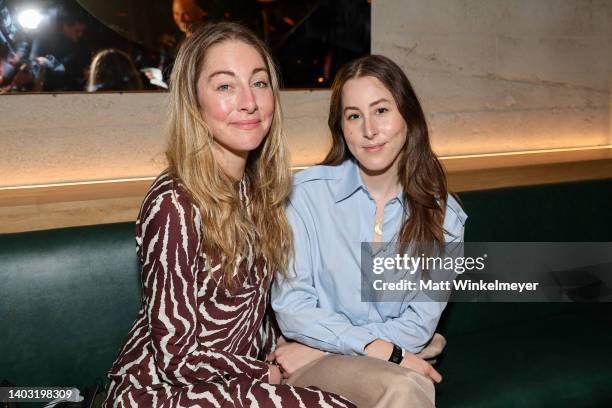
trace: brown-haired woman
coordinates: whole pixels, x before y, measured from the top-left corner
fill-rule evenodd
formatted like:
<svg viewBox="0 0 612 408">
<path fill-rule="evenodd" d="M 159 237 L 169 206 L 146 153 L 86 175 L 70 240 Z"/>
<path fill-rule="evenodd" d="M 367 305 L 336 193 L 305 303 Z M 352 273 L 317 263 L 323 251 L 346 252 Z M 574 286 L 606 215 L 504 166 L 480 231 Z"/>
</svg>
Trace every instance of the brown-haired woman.
<svg viewBox="0 0 612 408">
<path fill-rule="evenodd" d="M 397 301 L 380 301 L 375 296 L 362 302 L 361 242 L 400 242 L 400 248 L 445 248 L 448 242 L 462 242 L 466 216 L 459 204 L 447 191 L 445 173 L 430 146 L 427 124 L 421 106 L 406 76 L 394 62 L 383 56 L 372 55 L 353 61 L 339 71 L 332 87 L 329 126 L 333 137 L 332 147 L 322 165 L 312 167 L 296 175 L 287 215 L 294 234 L 295 258 L 291 263 L 289 279 L 277 279 L 273 285 L 271 301 L 284 336 L 295 341 L 280 345 L 274 354 L 291 384 L 314 385 L 346 396 L 359 406 L 386 407 L 434 406 L 435 393 L 433 383 L 441 381 L 441 375 L 425 360 L 439 355 L 446 341 L 434 332 L 446 302 L 427 299 L 418 291 L 401 291 L 399 299 L 383 292 L 380 297 Z"/>
<path fill-rule="evenodd" d="M 110 384 L 105 403 L 107 407 L 139 406 L 146 407 L 200 406 L 228 407 L 245 406 L 309 406 L 344 407 L 353 405 L 344 398 L 312 388 L 300 388 L 282 384 L 279 367 L 263 360 L 275 349 L 276 338 L 267 308 L 269 287 L 274 273 L 286 269 L 291 246 L 291 235 L 284 208 L 291 181 L 281 119 L 277 75 L 269 53 L 260 40 L 242 26 L 229 23 L 207 24 L 181 45 L 171 76 L 169 131 L 169 142 L 166 154 L 169 167 L 153 183 L 145 197 L 136 225 L 137 252 L 142 266 L 143 302 L 138 317 L 123 343 L 118 356 L 109 372 Z"/>
</svg>

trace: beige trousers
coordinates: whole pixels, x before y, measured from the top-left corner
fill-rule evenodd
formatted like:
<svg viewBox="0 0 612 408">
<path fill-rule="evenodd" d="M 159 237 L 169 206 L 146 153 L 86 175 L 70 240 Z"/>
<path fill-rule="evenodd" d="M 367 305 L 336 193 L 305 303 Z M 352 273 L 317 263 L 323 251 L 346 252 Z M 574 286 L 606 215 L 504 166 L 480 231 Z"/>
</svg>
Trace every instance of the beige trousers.
<svg viewBox="0 0 612 408">
<path fill-rule="evenodd" d="M 315 386 L 325 391 L 336 393 L 348 398 L 360 408 L 408 408 L 435 407 L 435 391 L 433 383 L 430 379 L 414 371 L 383 360 L 362 356 L 349 356 L 334 354 L 329 354 L 301 368 L 288 379 L 285 383 L 296 386 Z M 424 359 L 431 360 L 441 353 L 446 343 L 445 338 L 436 333 L 426 348 L 418 355 Z"/>
</svg>

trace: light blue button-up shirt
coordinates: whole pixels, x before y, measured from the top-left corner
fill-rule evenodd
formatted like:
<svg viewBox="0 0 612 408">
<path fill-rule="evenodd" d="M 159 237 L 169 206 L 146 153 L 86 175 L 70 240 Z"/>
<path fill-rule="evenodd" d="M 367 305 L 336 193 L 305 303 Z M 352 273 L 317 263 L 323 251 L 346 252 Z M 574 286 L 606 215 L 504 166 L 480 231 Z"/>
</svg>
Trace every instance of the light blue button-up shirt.
<svg viewBox="0 0 612 408">
<path fill-rule="evenodd" d="M 393 343 L 414 354 L 421 350 L 433 334 L 446 302 L 361 302 L 361 242 L 373 242 L 376 205 L 361 178 L 358 167 L 351 159 L 338 166 L 314 166 L 297 174 L 287 210 L 287 216 L 294 233 L 295 258 L 290 260 L 289 279 L 276 278 L 272 288 L 272 306 L 283 334 L 287 337 L 319 349 L 339 354 L 362 355 L 367 344 L 379 338 Z M 444 223 L 445 242 L 463 241 L 465 220 L 467 216 L 455 199 L 449 194 Z M 397 241 L 397 235 L 401 225 L 404 203 L 401 193 L 385 204 L 382 242 Z"/>
</svg>

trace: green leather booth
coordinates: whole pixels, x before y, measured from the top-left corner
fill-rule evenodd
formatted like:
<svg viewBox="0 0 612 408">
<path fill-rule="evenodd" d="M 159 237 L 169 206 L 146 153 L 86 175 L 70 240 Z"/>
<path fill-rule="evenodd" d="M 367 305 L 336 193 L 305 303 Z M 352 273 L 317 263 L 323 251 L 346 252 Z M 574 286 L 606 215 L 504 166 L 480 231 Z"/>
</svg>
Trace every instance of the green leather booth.
<svg viewBox="0 0 612 408">
<path fill-rule="evenodd" d="M 114 224 L 0 235 L 0 377 L 20 386 L 74 386 L 80 388 L 104 381 L 106 372 L 116 355 L 120 343 L 136 316 L 140 300 L 140 285 L 132 223 Z M 612 407 L 612 304 L 538 303 L 453 303 L 448 306 L 438 329 L 448 338 L 448 345 L 437 367 L 444 377 L 443 383 L 437 386 L 437 406 L 445 407 Z M 612 241 L 612 180 L 604 180 L 463 193 L 459 195 L 470 218 L 466 227 L 466 241 Z"/>
</svg>

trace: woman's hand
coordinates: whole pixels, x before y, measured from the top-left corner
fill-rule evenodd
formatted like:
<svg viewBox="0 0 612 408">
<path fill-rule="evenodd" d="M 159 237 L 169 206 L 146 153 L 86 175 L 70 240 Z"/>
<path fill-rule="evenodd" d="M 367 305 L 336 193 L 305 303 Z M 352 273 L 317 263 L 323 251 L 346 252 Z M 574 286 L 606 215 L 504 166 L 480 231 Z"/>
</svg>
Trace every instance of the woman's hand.
<svg viewBox="0 0 612 408">
<path fill-rule="evenodd" d="M 281 366 L 285 379 L 289 377 L 299 369 L 304 366 L 324 356 L 326 352 L 313 348 L 312 348 L 297 342 L 284 342 L 278 346 L 274 353 L 276 358 L 276 362 Z"/>
<path fill-rule="evenodd" d="M 407 352 L 406 351 L 405 355 L 400 364 L 400 366 L 411 369 L 429 378 L 436 383 L 440 383 L 442 380 L 442 376 L 433 367 L 433 366 L 423 359 L 411 353 Z"/>
<path fill-rule="evenodd" d="M 376 339 L 370 343 L 365 347 L 364 351 L 367 356 L 376 358 L 388 361 L 393 351 L 393 344 L 384 340 L 380 339 Z"/>
<path fill-rule="evenodd" d="M 429 378 L 436 383 L 442 382 L 442 377 L 433 367 L 433 366 L 423 359 L 407 351 L 400 365 L 405 368 L 411 369 Z M 393 351 L 393 344 L 381 339 L 377 339 L 367 345 L 364 350 L 365 354 L 371 357 L 382 359 L 388 361 Z"/>
<path fill-rule="evenodd" d="M 275 365 L 269 364 L 269 384 L 280 384 L 282 379 L 282 375 L 280 369 L 278 365 Z"/>
</svg>

